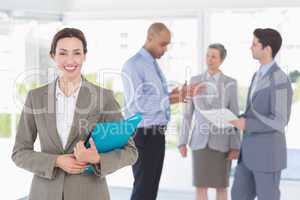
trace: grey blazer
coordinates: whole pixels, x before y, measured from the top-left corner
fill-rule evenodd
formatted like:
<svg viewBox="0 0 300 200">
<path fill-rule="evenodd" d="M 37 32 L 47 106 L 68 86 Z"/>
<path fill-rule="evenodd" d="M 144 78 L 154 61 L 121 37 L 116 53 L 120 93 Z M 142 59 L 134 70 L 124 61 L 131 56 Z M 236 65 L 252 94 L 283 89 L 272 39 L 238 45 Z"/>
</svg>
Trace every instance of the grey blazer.
<svg viewBox="0 0 300 200">
<path fill-rule="evenodd" d="M 84 174 L 72 175 L 65 172 L 59 168 L 55 168 L 55 162 L 58 155 L 73 153 L 74 145 L 81 139 L 86 137 L 85 131 L 87 127 L 91 128 L 99 121 L 107 121 L 118 120 L 122 118 L 119 106 L 113 96 L 112 92 L 94 85 L 85 80 L 83 80 L 78 97 L 72 126 L 66 147 L 63 149 L 56 127 L 55 98 L 55 82 L 49 84 L 45 86 L 29 91 L 20 120 L 13 150 L 12 158 L 16 165 L 33 173 L 34 175 L 29 196 L 29 200 L 81 200 L 85 199 L 92 200 L 106 200 L 110 199 L 105 176 L 127 165 L 131 165 L 137 160 L 137 150 L 132 139 L 130 139 L 127 145 L 122 149 L 101 154 L 101 164 L 93 166 L 94 174 Z M 40 152 L 34 151 L 34 143 L 38 135 L 41 148 Z"/>
<path fill-rule="evenodd" d="M 182 123 L 179 140 L 179 146 L 189 143 L 191 150 L 203 149 L 207 146 L 215 150 L 222 152 L 228 152 L 229 149 L 240 149 L 240 132 L 233 128 L 228 128 L 220 129 L 211 124 L 208 120 L 206 120 L 200 112 L 200 110 L 209 110 L 214 109 L 227 108 L 237 115 L 239 114 L 238 98 L 237 93 L 237 81 L 221 73 L 219 79 L 218 84 L 214 85 L 217 94 L 212 101 L 207 101 L 208 95 L 205 91 L 192 98 L 186 103 L 184 111 Z M 192 83 L 207 82 L 206 73 L 202 74 L 194 77 L 192 77 L 190 82 Z M 190 131 L 191 133 L 190 141 L 189 139 Z"/>
<path fill-rule="evenodd" d="M 255 75 L 253 76 L 251 85 L 248 93 L 247 104 L 245 112 L 242 116 L 246 118 L 246 125 L 241 150 L 241 156 L 239 161 L 243 160 L 244 164 L 250 169 L 254 171 L 269 172 L 274 172 L 286 168 L 287 164 L 287 151 L 285 133 L 285 127 L 288 123 L 290 116 L 293 92 L 292 89 L 291 84 L 286 74 L 280 69 L 276 63 L 275 63 L 259 82 L 253 94 L 252 98 L 250 97 L 252 85 Z"/>
</svg>

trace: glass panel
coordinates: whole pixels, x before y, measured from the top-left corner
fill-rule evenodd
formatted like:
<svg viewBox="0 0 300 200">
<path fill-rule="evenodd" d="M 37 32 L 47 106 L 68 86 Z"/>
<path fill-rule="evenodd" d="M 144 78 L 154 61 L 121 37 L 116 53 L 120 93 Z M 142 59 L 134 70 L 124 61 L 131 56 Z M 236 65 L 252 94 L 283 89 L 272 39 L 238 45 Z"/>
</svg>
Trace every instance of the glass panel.
<svg viewBox="0 0 300 200">
<path fill-rule="evenodd" d="M 147 30 L 150 24 L 157 20 L 152 19 L 129 19 L 127 20 L 101 20 L 68 22 L 68 26 L 80 28 L 85 34 L 87 38 L 88 48 L 87 61 L 83 69 L 89 80 L 97 81 L 100 85 L 113 90 L 118 101 L 123 106 L 123 88 L 120 76 L 121 69 L 124 62 L 136 53 L 145 43 Z M 163 71 L 165 74 L 171 88 L 184 83 L 185 79 L 189 81 L 190 76 L 197 71 L 197 39 L 198 35 L 197 28 L 197 20 L 192 18 L 181 19 L 179 18 L 170 19 L 158 19 L 157 21 L 164 22 L 170 29 L 172 33 L 172 40 L 167 53 L 159 61 Z M 167 141 L 168 147 L 175 147 L 177 142 L 177 135 L 181 112 L 181 105 L 172 106 L 172 122 L 169 124 Z M 186 33 L 189 33 L 188 38 Z"/>
</svg>

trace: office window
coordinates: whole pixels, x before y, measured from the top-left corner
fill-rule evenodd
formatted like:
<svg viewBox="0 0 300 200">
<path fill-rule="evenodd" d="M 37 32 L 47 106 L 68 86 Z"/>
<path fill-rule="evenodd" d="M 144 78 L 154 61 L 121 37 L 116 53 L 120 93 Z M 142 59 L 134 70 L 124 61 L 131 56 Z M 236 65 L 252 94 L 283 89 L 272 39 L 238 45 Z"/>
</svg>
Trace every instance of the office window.
<svg viewBox="0 0 300 200">
<path fill-rule="evenodd" d="M 141 48 L 145 42 L 147 30 L 150 24 L 156 21 L 160 21 L 165 23 L 170 28 L 172 36 L 171 43 L 168 47 L 168 52 L 159 61 L 162 69 L 166 76 L 171 89 L 182 84 L 198 71 L 197 61 L 198 57 L 197 40 L 198 36 L 197 27 L 197 20 L 193 18 L 170 18 L 166 19 L 139 19 L 117 20 L 92 20 L 67 22 L 65 26 L 72 26 L 80 28 L 86 34 L 88 47 L 87 61 L 83 69 L 88 78 L 91 78 L 102 85 L 113 90 L 117 99 L 122 106 L 123 104 L 123 88 L 120 76 L 120 72 L 123 64 Z M 175 147 L 177 143 L 177 135 L 179 127 L 181 114 L 181 105 L 172 106 L 172 121 L 170 122 L 167 135 L 168 147 Z"/>
<path fill-rule="evenodd" d="M 11 155 L 17 126 L 24 101 L 28 91 L 43 84 L 47 83 L 48 77 L 47 72 L 49 67 L 53 68 L 48 53 L 50 44 L 53 34 L 59 26 L 60 22 L 29 20 L 18 20 L 11 18 L 6 15 L 6 18 L 0 20 L 0 71 L 1 75 L 0 84 L 1 95 L 0 102 L 0 146 L 2 169 L 0 173 L 0 177 L 7 177 L 7 174 L 10 174 L 8 185 L 13 187 L 2 188 L 1 195 L 9 199 L 18 199 L 28 195 L 32 174 L 21 169 L 15 166 L 11 159 Z M 35 145 L 36 150 L 39 150 L 39 142 L 38 139 Z"/>
<path fill-rule="evenodd" d="M 120 73 L 123 63 L 136 53 L 145 43 L 147 30 L 150 24 L 159 21 L 164 23 L 170 28 L 172 36 L 171 43 L 168 47 L 168 51 L 159 61 L 162 70 L 165 74 L 169 85 L 169 90 L 183 83 L 199 71 L 198 61 L 200 56 L 198 52 L 200 52 L 197 42 L 202 33 L 198 33 L 198 22 L 197 18 L 171 18 L 153 19 L 134 19 L 112 20 L 101 20 L 69 21 L 64 24 L 67 26 L 77 27 L 83 30 L 86 35 L 88 44 L 88 50 L 87 61 L 83 68 L 84 74 L 97 83 L 111 89 L 115 92 L 115 96 L 121 105 L 123 105 L 123 87 L 120 77 Z M 181 189 L 188 186 L 190 179 L 190 173 L 186 174 L 177 175 L 177 170 L 173 167 L 175 163 L 180 163 L 177 168 L 191 168 L 189 160 L 185 161 L 180 158 L 177 148 L 178 133 L 181 120 L 182 105 L 172 106 L 172 116 L 171 121 L 168 126 L 168 130 L 166 134 L 166 140 L 167 146 L 166 159 L 164 169 L 169 168 L 162 174 L 161 188 L 174 189 Z M 112 186 L 127 187 L 131 187 L 133 179 L 130 167 L 126 167 L 108 177 L 108 181 Z"/>
</svg>

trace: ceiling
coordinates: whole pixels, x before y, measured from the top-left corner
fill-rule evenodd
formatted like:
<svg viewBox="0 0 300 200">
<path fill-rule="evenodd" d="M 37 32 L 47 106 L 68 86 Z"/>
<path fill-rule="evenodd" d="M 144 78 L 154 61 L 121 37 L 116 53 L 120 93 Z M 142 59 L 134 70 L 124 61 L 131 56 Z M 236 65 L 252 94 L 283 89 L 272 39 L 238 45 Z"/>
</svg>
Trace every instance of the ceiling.
<svg viewBox="0 0 300 200">
<path fill-rule="evenodd" d="M 88 13 L 102 13 L 103 16 L 124 15 L 146 15 L 150 16 L 157 15 L 161 16 L 171 14 L 177 14 L 181 15 L 190 14 L 212 9 L 231 8 L 244 8 L 248 9 L 255 8 L 278 7 L 300 7 L 300 0 L 224 0 L 150 0 L 75 0 L 4 0 L 0 0 L 0 11 L 5 12 L 12 16 L 17 17 L 35 15 L 39 14 L 42 18 L 45 15 L 52 15 L 58 18 L 68 14 L 81 13 L 81 14 Z"/>
</svg>

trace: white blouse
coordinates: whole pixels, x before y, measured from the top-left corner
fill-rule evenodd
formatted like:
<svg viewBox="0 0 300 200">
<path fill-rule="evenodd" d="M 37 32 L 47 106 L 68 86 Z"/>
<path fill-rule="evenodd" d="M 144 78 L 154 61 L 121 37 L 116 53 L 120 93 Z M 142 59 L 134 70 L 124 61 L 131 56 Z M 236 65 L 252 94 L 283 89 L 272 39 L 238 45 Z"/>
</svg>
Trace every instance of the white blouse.
<svg viewBox="0 0 300 200">
<path fill-rule="evenodd" d="M 77 90 L 75 90 L 73 94 L 69 96 L 65 96 L 65 94 L 60 90 L 58 81 L 57 79 L 56 86 L 56 120 L 57 130 L 61 141 L 63 146 L 63 148 L 65 148 L 70 132 L 71 127 L 73 122 L 73 119 L 75 111 L 78 94 L 81 86 L 82 81 L 81 80 L 80 85 Z"/>
<path fill-rule="evenodd" d="M 220 74 L 222 74 L 219 72 L 213 75 L 209 74 L 208 70 L 207 72 L 206 70 L 206 79 L 205 84 L 207 85 L 206 90 L 206 98 L 209 103 L 213 103 L 211 102 L 215 99 L 214 98 L 218 97 L 219 90 L 218 87 L 218 83 L 220 78 Z"/>
</svg>

